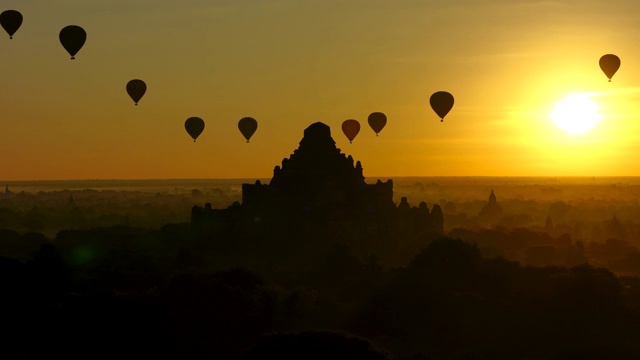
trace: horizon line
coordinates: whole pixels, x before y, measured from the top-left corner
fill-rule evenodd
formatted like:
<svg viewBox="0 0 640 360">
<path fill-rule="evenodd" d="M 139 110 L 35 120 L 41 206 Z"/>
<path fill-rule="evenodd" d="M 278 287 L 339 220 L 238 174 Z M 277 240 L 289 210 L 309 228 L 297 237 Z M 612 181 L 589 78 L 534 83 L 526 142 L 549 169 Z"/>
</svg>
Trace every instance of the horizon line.
<svg viewBox="0 0 640 360">
<path fill-rule="evenodd" d="M 365 176 L 365 179 L 379 178 L 380 179 L 385 178 L 389 179 L 400 178 L 639 178 L 640 175 L 412 175 L 406 176 L 402 175 L 388 176 L 390 175 L 380 176 L 373 176 Z M 31 179 L 9 180 L 0 180 L 0 184 L 16 182 L 56 182 L 79 181 L 87 182 L 96 181 L 130 181 L 134 182 L 139 181 L 173 181 L 196 180 L 262 180 L 267 179 L 269 180 L 273 177 L 230 177 L 228 178 L 86 178 L 64 179 Z"/>
</svg>

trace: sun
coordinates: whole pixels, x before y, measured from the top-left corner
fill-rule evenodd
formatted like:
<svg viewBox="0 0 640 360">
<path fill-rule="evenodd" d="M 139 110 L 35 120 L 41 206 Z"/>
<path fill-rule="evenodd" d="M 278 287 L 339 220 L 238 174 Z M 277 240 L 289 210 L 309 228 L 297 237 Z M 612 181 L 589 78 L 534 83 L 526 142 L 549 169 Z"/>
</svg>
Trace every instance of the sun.
<svg viewBox="0 0 640 360">
<path fill-rule="evenodd" d="M 558 102 L 549 117 L 559 128 L 571 135 L 576 135 L 583 134 L 595 127 L 597 123 L 601 120 L 602 116 L 599 112 L 600 109 L 597 103 L 591 99 L 589 94 L 570 94 Z"/>
</svg>

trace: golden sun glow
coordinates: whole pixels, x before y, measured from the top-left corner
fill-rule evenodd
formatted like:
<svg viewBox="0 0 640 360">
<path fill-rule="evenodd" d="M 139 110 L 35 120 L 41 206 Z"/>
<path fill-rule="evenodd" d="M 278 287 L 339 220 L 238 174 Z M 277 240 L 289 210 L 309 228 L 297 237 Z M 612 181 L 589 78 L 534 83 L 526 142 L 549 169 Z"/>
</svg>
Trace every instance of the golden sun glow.
<svg viewBox="0 0 640 360">
<path fill-rule="evenodd" d="M 599 112 L 600 108 L 596 102 L 590 98 L 588 94 L 571 94 L 559 101 L 550 115 L 551 120 L 561 129 L 571 135 L 583 134 L 595 127 L 597 123 L 601 120 L 602 116 Z"/>
</svg>

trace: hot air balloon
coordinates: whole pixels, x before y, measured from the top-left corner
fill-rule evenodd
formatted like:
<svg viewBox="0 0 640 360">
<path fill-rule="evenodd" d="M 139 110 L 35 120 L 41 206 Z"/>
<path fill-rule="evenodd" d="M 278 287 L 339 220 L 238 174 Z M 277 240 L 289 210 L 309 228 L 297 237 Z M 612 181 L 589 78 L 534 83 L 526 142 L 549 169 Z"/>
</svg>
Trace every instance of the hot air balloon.
<svg viewBox="0 0 640 360">
<path fill-rule="evenodd" d="M 253 118 L 249 117 L 245 117 L 241 119 L 240 119 L 238 123 L 238 127 L 240 131 L 247 141 L 248 144 L 250 139 L 257 129 L 258 123 L 257 125 L 257 121 Z"/>
<path fill-rule="evenodd" d="M 189 117 L 185 122 L 185 128 L 188 134 L 193 138 L 195 143 L 198 136 L 203 132 L 205 125 L 204 121 L 201 118 L 197 117 Z"/>
<path fill-rule="evenodd" d="M 379 132 L 385 127 L 387 120 L 387 118 L 385 114 L 381 112 L 372 112 L 368 117 L 368 122 L 371 128 L 373 129 L 377 137 Z"/>
<path fill-rule="evenodd" d="M 67 52 L 71 55 L 71 59 L 73 60 L 78 51 L 82 48 L 85 43 L 87 35 L 84 29 L 78 26 L 74 25 L 70 25 L 65 27 L 60 31 L 59 36 L 60 42 Z"/>
<path fill-rule="evenodd" d="M 145 93 L 147 88 L 145 82 L 141 80 L 137 79 L 133 79 L 128 82 L 126 86 L 126 90 L 129 95 L 134 102 L 136 106 Z"/>
<path fill-rule="evenodd" d="M 601 69 L 609 79 L 609 82 L 611 82 L 611 79 L 620 67 L 621 62 L 618 56 L 611 54 L 606 54 L 601 57 L 599 61 L 599 65 Z"/>
<path fill-rule="evenodd" d="M 437 115 L 441 118 L 442 123 L 444 118 L 452 108 L 454 104 L 454 99 L 453 95 L 445 91 L 439 91 L 432 94 L 430 98 L 430 105 Z"/>
<path fill-rule="evenodd" d="M 352 142 L 360 130 L 360 125 L 358 121 L 353 119 L 348 119 L 350 120 L 345 120 L 342 124 L 342 131 L 349 140 L 351 144 Z"/>
<path fill-rule="evenodd" d="M 10 36 L 10 40 L 11 38 L 20 27 L 23 21 L 23 17 L 21 13 L 15 10 L 6 10 L 0 14 L 0 24 Z"/>
</svg>

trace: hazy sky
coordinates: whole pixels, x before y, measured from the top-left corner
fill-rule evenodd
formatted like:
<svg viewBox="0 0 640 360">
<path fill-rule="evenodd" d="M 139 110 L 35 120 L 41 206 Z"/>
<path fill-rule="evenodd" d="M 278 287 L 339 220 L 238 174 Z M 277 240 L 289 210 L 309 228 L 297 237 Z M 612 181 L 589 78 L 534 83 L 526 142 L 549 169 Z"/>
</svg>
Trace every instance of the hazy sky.
<svg viewBox="0 0 640 360">
<path fill-rule="evenodd" d="M 270 177 L 274 168 L 297 147 L 305 127 L 319 120 L 331 126 L 334 139 L 343 152 L 363 162 L 365 176 L 522 175 L 526 176 L 603 175 L 640 175 L 640 126 L 637 120 L 640 106 L 640 2 L 621 0 L 537 1 L 491 0 L 220 0 L 7 0 L 0 10 L 15 9 L 22 13 L 25 21 L 12 40 L 0 33 L 0 150 L 0 179 L 225 178 Z M 556 103 L 568 94 L 592 93 L 604 119 L 587 134 L 569 136 L 548 118 Z M 87 43 L 72 62 L 58 41 L 58 32 L 70 24 L 82 26 L 88 34 Z M 429 106 L 429 96 L 440 89 L 454 94 L 456 104 L 442 124 Z M 605 53 L 616 53 L 623 62 L 610 84 L 597 63 Z M 126 95 L 125 84 L 132 78 L 144 79 L 149 89 L 138 107 Z M 207 126 L 195 144 L 184 130 L 184 121 L 193 115 L 203 118 Z M 248 145 L 236 127 L 243 116 L 256 117 L 260 126 Z M 389 122 L 377 138 L 365 120 L 373 111 L 385 112 Z M 352 145 L 341 132 L 340 123 L 351 118 L 361 121 L 362 129 Z"/>
</svg>

